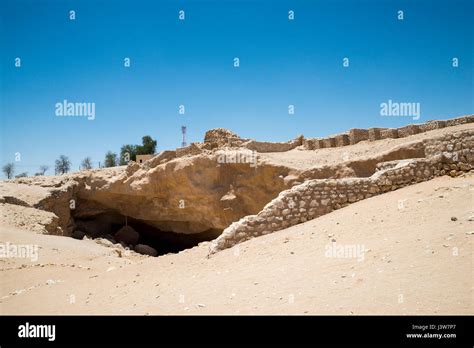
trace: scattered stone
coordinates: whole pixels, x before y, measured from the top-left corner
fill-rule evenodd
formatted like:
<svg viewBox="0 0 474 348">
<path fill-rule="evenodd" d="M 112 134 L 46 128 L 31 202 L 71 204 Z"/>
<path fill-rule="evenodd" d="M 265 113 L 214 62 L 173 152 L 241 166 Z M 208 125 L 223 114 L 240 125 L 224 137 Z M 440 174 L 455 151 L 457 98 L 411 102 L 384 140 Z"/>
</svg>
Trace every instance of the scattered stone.
<svg viewBox="0 0 474 348">
<path fill-rule="evenodd" d="M 85 236 L 86 235 L 85 232 L 79 230 L 75 230 L 72 235 L 72 238 L 80 240 L 82 240 Z"/>
<path fill-rule="evenodd" d="M 457 221 L 458 220 L 457 217 L 453 217 L 455 216 L 451 217 L 451 221 Z"/>
<path fill-rule="evenodd" d="M 137 244 L 138 241 L 140 236 L 138 232 L 137 232 L 130 226 L 124 226 L 115 234 L 114 238 L 119 242 L 122 242 L 128 245 L 129 244 L 133 245 Z"/>
<path fill-rule="evenodd" d="M 114 244 L 110 241 L 104 238 L 96 238 L 94 241 L 98 244 L 108 247 L 112 247 L 113 245 Z"/>
<path fill-rule="evenodd" d="M 155 257 L 159 255 L 158 254 L 157 250 L 150 246 L 143 244 L 137 244 L 134 249 L 136 252 L 141 254 Z"/>
</svg>

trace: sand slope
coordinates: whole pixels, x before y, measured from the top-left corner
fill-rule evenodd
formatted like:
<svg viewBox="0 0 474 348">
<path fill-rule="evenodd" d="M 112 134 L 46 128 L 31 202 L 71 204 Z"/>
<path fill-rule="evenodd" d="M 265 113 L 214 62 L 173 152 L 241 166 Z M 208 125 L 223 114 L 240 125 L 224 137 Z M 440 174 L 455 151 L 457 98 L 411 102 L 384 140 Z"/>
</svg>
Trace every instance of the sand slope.
<svg viewBox="0 0 474 348">
<path fill-rule="evenodd" d="M 358 202 L 311 221 L 268 235 L 251 240 L 207 258 L 208 248 L 204 245 L 176 254 L 153 258 L 132 254 L 122 257 L 113 249 L 89 240 L 80 241 L 65 237 L 44 235 L 3 226 L 0 235 L 1 243 L 39 244 L 39 259 L 33 262 L 23 258 L 0 258 L 0 313 L 5 314 L 470 314 L 474 312 L 473 295 L 474 176 L 470 174 L 456 178 L 442 177 Z M 361 245 L 370 250 L 364 253 L 364 259 L 325 257 L 325 246 L 334 242 L 338 245 Z"/>
</svg>

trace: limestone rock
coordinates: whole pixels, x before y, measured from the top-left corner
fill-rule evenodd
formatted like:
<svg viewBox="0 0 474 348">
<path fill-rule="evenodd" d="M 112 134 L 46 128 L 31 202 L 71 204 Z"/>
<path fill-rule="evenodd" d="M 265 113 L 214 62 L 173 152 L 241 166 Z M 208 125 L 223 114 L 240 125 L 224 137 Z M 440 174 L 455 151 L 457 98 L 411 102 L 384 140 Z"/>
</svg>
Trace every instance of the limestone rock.
<svg viewBox="0 0 474 348">
<path fill-rule="evenodd" d="M 217 129 L 212 129 L 208 131 L 205 133 L 204 142 L 207 143 L 215 143 L 220 146 L 228 144 L 230 140 L 235 139 L 240 139 L 240 137 L 236 134 L 229 130 L 221 128 L 215 128 Z"/>
<path fill-rule="evenodd" d="M 134 247 L 134 251 L 141 254 L 156 257 L 158 254 L 157 250 L 150 246 L 143 244 L 138 244 Z"/>
<path fill-rule="evenodd" d="M 86 234 L 85 233 L 85 232 L 79 230 L 75 230 L 72 235 L 73 238 L 76 239 L 82 240 Z"/>
</svg>

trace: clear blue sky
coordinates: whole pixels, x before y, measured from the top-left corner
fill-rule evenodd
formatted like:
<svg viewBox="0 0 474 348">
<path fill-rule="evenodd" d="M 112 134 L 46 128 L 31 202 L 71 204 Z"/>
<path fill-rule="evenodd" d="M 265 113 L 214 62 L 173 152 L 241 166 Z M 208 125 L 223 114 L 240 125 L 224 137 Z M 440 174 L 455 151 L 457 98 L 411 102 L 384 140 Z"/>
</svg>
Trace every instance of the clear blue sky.
<svg viewBox="0 0 474 348">
<path fill-rule="evenodd" d="M 103 161 L 106 150 L 119 151 L 122 144 L 140 143 L 142 135 L 150 135 L 158 141 L 158 150 L 177 148 L 181 142 L 180 125 L 187 125 L 187 142 L 202 141 L 205 130 L 218 127 L 231 129 L 243 137 L 271 141 L 286 141 L 300 134 L 310 137 L 325 136 L 352 128 L 377 126 L 394 127 L 414 122 L 409 118 L 380 117 L 380 103 L 389 100 L 421 103 L 421 122 L 473 113 L 473 0 L 424 1 L 380 0 L 363 1 L 193 0 L 131 1 L 80 0 L 74 1 L 44 0 L 1 0 L 0 63 L 1 165 L 14 161 L 15 152 L 21 153 L 21 162 L 16 162 L 16 173 L 27 170 L 31 176 L 42 163 L 52 165 L 61 153 L 70 157 L 75 171 L 84 157 L 91 156 L 94 162 Z M 96 102 L 96 119 L 55 117 L 55 104 L 65 99 L 75 102 Z M 178 21 L 179 9 L 186 11 L 186 21 Z M 241 68 L 233 68 L 233 57 L 240 57 Z M 180 103 L 186 106 L 186 116 L 177 114 Z M 459 58 L 459 68 L 453 68 L 451 64 L 453 56 Z M 76 10 L 76 21 L 69 21 L 69 10 Z M 288 21 L 288 10 L 295 10 L 295 21 Z M 124 68 L 124 57 L 131 57 L 131 68 Z M 343 57 L 351 59 L 349 69 L 342 66 Z M 397 10 L 404 10 L 404 21 L 397 20 Z M 295 115 L 288 115 L 288 104 L 295 105 Z M 14 66 L 16 56 L 21 58 L 21 69 Z"/>
</svg>

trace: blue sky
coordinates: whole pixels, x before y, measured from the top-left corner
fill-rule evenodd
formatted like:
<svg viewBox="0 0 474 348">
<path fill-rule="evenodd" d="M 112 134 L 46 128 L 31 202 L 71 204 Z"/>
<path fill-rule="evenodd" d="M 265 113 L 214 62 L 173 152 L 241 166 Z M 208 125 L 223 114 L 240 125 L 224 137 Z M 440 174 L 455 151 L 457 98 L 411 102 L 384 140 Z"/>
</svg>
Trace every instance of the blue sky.
<svg viewBox="0 0 474 348">
<path fill-rule="evenodd" d="M 16 163 L 16 173 L 24 171 L 34 174 L 42 163 L 52 166 L 61 153 L 70 157 L 75 171 L 84 157 L 90 156 L 96 165 L 109 149 L 118 153 L 122 144 L 139 144 L 143 135 L 150 135 L 158 141 L 157 151 L 181 146 L 181 125 L 187 125 L 187 142 L 202 141 L 206 130 L 218 127 L 231 129 L 243 137 L 271 141 L 286 141 L 300 134 L 310 137 L 324 136 L 357 127 L 395 127 L 414 122 L 410 117 L 380 117 L 380 103 L 388 101 L 417 102 L 421 104 L 421 122 L 432 119 L 443 119 L 473 113 L 473 1 L 448 0 L 444 1 L 386 0 L 355 1 L 211 0 L 116 1 L 0 0 L 0 65 L 1 165 L 15 160 L 15 153 L 21 153 L 21 161 Z M 64 100 L 75 102 L 95 102 L 96 118 L 90 121 L 82 117 L 56 117 L 55 104 Z M 240 68 L 233 68 L 233 57 L 240 57 Z M 180 103 L 186 106 L 186 115 L 177 113 Z M 185 22 L 178 19 L 178 10 L 185 10 Z M 397 10 L 404 10 L 404 21 L 397 20 Z M 344 69 L 342 62 L 344 57 L 350 58 L 350 66 Z M 124 68 L 124 57 L 131 58 L 131 67 Z M 459 58 L 459 67 L 452 68 L 452 57 Z M 295 20 L 288 21 L 288 10 L 294 10 Z M 288 115 L 289 104 L 295 105 L 295 115 Z M 75 21 L 69 19 L 69 10 L 77 12 Z M 15 67 L 15 57 L 21 57 L 21 68 Z"/>
</svg>

